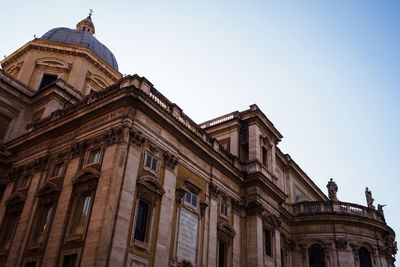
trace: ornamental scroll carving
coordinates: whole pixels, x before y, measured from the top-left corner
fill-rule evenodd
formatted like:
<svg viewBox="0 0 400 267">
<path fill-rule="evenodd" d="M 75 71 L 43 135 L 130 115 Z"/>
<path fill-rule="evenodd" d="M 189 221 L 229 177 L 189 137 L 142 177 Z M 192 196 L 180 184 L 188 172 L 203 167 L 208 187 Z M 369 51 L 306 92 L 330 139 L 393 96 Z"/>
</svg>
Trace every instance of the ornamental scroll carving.
<svg viewBox="0 0 400 267">
<path fill-rule="evenodd" d="M 141 148 L 143 144 L 144 144 L 146 139 L 141 131 L 135 130 L 136 129 L 131 129 L 130 133 L 131 137 L 131 143 L 135 145 L 136 147 Z"/>
<path fill-rule="evenodd" d="M 168 152 L 166 152 L 164 153 L 165 163 L 166 167 L 171 170 L 174 171 L 176 166 L 177 166 L 178 162 L 178 158 L 174 155 Z"/>
</svg>

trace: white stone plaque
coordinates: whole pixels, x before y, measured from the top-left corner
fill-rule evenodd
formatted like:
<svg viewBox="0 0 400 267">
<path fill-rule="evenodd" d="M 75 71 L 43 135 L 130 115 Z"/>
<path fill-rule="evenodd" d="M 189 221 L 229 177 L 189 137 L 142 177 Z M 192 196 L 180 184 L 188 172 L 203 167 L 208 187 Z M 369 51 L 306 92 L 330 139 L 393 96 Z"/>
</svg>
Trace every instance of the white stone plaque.
<svg viewBox="0 0 400 267">
<path fill-rule="evenodd" d="M 198 216 L 187 210 L 182 208 L 180 212 L 180 217 L 178 239 L 177 250 L 177 254 L 178 258 L 184 259 L 195 263 L 196 257 L 197 238 Z"/>
</svg>

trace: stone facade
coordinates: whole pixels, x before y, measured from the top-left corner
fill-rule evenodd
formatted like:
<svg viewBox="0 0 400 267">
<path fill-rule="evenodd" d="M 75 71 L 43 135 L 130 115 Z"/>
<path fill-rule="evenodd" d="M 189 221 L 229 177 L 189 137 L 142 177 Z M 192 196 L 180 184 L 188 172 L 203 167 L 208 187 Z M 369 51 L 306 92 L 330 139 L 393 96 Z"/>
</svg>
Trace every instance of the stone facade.
<svg viewBox="0 0 400 267">
<path fill-rule="evenodd" d="M 22 47 L 1 62 L 3 68 L 0 72 L 0 202 L 0 266 L 284 266 L 361 266 L 394 266 L 394 256 L 397 250 L 393 230 L 386 224 L 382 210 L 339 201 L 336 197 L 337 185 L 329 181 L 329 199 L 289 156 L 278 148 L 282 135 L 255 104 L 243 112 L 234 112 L 198 125 L 158 91 L 143 77 L 132 75 L 124 77 L 103 58 L 89 47 L 37 38 Z M 77 31 L 94 30 L 90 16 L 78 24 Z M 55 79 L 42 87 L 46 74 L 57 75 Z"/>
</svg>

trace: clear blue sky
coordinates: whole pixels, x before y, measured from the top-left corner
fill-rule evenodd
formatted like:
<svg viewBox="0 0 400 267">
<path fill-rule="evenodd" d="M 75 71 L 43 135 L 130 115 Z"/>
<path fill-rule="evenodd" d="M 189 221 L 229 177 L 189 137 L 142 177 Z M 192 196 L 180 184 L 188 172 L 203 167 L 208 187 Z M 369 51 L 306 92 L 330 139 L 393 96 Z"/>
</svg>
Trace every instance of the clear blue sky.
<svg viewBox="0 0 400 267">
<path fill-rule="evenodd" d="M 364 191 L 366 186 L 370 187 L 376 204 L 387 204 L 384 210 L 388 224 L 400 235 L 400 164 L 399 160 L 400 142 L 400 87 L 400 1 L 390 1 L 211 1 L 80 1 L 18 1 L 3 3 L 0 12 L 2 20 L 1 56 L 8 55 L 28 41 L 54 27 L 64 26 L 74 28 L 77 22 L 87 16 L 89 7 L 94 9 L 93 20 L 96 27 L 96 37 L 113 51 L 123 74 L 137 73 L 149 79 L 159 91 L 176 103 L 196 122 L 201 122 L 235 110 L 243 110 L 255 102 L 259 106 L 285 137 L 278 147 L 293 158 L 325 193 L 328 179 L 333 177 L 339 187 L 339 200 L 366 205 Z"/>
</svg>

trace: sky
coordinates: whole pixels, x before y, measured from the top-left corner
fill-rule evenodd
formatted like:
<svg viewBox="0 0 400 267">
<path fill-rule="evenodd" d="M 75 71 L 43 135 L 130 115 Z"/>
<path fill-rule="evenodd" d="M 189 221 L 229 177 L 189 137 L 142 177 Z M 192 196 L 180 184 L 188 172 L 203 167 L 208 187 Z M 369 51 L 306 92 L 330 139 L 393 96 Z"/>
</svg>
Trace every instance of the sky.
<svg viewBox="0 0 400 267">
<path fill-rule="evenodd" d="M 278 147 L 284 152 L 288 153 L 325 193 L 328 180 L 332 177 L 339 187 L 338 198 L 342 201 L 366 205 L 365 186 L 371 190 L 375 205 L 388 204 L 384 209 L 387 222 L 400 236 L 400 125 L 399 121 L 400 109 L 400 2 L 387 0 L 289 1 L 224 1 L 74 1 L 16 1 L 1 3 L 0 14 L 3 23 L 0 49 L 1 57 L 8 55 L 27 42 L 55 27 L 75 28 L 76 23 L 87 16 L 90 8 L 94 11 L 92 18 L 96 28 L 96 38 L 108 47 L 116 57 L 121 73 L 144 76 L 171 101 L 179 105 L 188 116 L 198 123 L 238 110 L 244 110 L 255 102 L 284 136 Z"/>
</svg>

